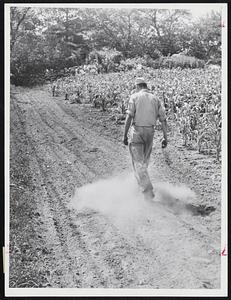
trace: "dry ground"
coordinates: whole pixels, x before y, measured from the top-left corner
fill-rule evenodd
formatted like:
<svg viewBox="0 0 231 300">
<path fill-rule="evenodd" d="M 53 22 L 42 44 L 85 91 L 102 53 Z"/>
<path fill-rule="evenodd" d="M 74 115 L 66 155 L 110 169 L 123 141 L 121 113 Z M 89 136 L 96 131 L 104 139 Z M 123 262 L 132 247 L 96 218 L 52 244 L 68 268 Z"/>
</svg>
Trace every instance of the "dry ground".
<svg viewBox="0 0 231 300">
<path fill-rule="evenodd" d="M 68 287 L 91 288 L 159 288 L 212 289 L 220 287 L 220 258 L 221 168 L 213 156 L 206 156 L 183 147 L 181 140 L 177 134 L 170 134 L 170 142 L 166 150 L 161 150 L 160 144 L 161 132 L 156 133 L 149 171 L 159 200 L 152 204 L 140 202 L 138 206 L 143 213 L 123 215 L 123 222 L 118 221 L 121 215 L 97 209 L 97 203 L 80 209 L 72 209 L 69 205 L 76 189 L 101 179 L 132 171 L 128 150 L 122 143 L 123 126 L 115 124 L 110 117 L 110 112 L 102 112 L 86 104 L 71 104 L 58 97 L 52 98 L 45 88 L 23 89 L 14 87 L 11 91 L 10 179 L 10 287 Z M 177 183 L 186 185 L 196 195 L 188 198 L 183 195 L 175 196 L 184 191 L 183 187 L 176 188 Z"/>
</svg>

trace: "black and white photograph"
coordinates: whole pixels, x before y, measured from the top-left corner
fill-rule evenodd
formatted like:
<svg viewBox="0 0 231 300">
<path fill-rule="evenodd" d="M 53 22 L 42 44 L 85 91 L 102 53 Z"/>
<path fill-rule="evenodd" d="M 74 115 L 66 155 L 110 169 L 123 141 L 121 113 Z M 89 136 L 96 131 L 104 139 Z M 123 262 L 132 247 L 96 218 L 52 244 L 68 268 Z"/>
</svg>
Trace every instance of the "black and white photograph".
<svg viewBox="0 0 231 300">
<path fill-rule="evenodd" d="M 5 235 L 4 256 L 5 290 L 6 296 L 183 296 L 227 296 L 227 266 L 228 252 L 227 227 L 227 3 L 221 3 L 149 3 L 107 3 L 4 3 L 5 83 Z"/>
</svg>

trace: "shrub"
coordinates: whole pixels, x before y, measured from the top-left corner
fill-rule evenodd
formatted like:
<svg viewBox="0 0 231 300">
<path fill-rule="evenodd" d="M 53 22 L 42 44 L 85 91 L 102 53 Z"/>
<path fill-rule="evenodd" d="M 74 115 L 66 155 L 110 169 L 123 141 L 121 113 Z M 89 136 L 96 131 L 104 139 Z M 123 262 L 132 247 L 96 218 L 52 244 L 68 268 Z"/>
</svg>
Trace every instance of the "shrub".
<svg viewBox="0 0 231 300">
<path fill-rule="evenodd" d="M 147 63 L 145 59 L 141 57 L 137 57 L 135 58 L 129 58 L 125 60 L 122 60 L 120 63 L 119 69 L 122 71 L 128 71 L 139 68 L 143 68 L 142 67 L 147 65 Z"/>
<path fill-rule="evenodd" d="M 187 56 L 182 54 L 174 54 L 171 56 L 165 57 L 163 56 L 153 62 L 153 68 L 180 68 L 203 68 L 205 65 L 205 61 L 201 60 L 191 56 Z"/>
<path fill-rule="evenodd" d="M 123 57 L 122 53 L 114 49 L 110 49 L 105 47 L 101 49 L 103 50 L 95 50 L 91 52 L 90 53 L 88 57 L 87 62 L 88 64 L 92 64 L 97 65 L 98 68 L 101 69 L 102 72 L 107 72 L 105 73 L 116 71 L 119 64 Z"/>
<path fill-rule="evenodd" d="M 221 66 L 221 58 L 213 58 L 209 59 L 206 63 L 206 65 L 217 65 Z"/>
<path fill-rule="evenodd" d="M 46 80 L 46 64 L 40 61 L 28 61 L 27 58 L 26 58 L 15 61 L 14 60 L 11 64 L 11 75 L 12 73 L 11 79 L 11 83 L 16 85 L 17 87 L 18 85 L 25 86 L 31 86 L 44 83 Z"/>
</svg>

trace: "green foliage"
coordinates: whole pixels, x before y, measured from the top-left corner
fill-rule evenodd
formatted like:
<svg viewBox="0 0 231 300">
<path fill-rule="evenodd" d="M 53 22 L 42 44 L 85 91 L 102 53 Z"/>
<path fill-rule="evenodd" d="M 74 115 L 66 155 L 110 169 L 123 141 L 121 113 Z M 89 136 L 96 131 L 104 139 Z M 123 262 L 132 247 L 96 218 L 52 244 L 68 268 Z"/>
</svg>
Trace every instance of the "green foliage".
<svg viewBox="0 0 231 300">
<path fill-rule="evenodd" d="M 221 17 L 219 13 L 213 13 L 197 21 L 192 21 L 188 10 L 166 9 L 110 9 L 96 8 L 92 9 L 80 8 L 37 8 L 11 7 L 11 71 L 14 81 L 21 84 L 31 85 L 43 81 L 45 68 L 58 73 L 63 69 L 87 64 L 96 65 L 97 72 L 111 72 L 125 70 L 132 70 L 138 66 L 155 68 L 164 67 L 203 67 L 203 60 L 219 61 L 221 57 L 221 30 L 220 23 Z M 185 57 L 173 57 L 173 55 L 184 52 Z"/>
<path fill-rule="evenodd" d="M 191 29 L 189 33 L 189 38 L 187 44 L 188 55 L 194 56 L 200 59 L 206 60 L 213 59 L 220 59 L 221 57 L 221 14 L 213 11 L 211 14 L 201 18 L 191 26 Z"/>
<path fill-rule="evenodd" d="M 144 52 L 154 59 L 159 58 L 155 56 L 155 51 L 159 51 L 162 56 L 168 56 L 179 52 L 184 49 L 184 43 L 188 38 L 185 32 L 188 27 L 190 16 L 189 11 L 182 9 L 181 10 L 177 9 L 153 9 L 147 10 L 143 9 L 142 12 L 142 26 L 138 32 L 142 32 L 142 38 L 143 40 L 141 46 L 142 46 L 141 50 L 144 54 Z M 146 51 L 143 49 L 147 49 Z"/>
<path fill-rule="evenodd" d="M 44 82 L 46 78 L 44 74 L 46 69 L 52 69 L 57 73 L 62 69 L 83 63 L 85 61 L 88 51 L 88 46 L 83 37 L 80 20 L 76 15 L 77 11 L 70 9 L 48 9 L 34 8 L 26 9 L 18 8 L 11 8 L 11 63 L 12 83 L 24 85 L 32 85 Z"/>
<path fill-rule="evenodd" d="M 85 74 L 69 77 L 65 79 L 59 79 L 55 84 L 60 95 L 69 94 L 73 102 L 85 102 L 92 103 L 93 107 L 98 107 L 104 110 L 109 109 L 115 112 L 115 119 L 125 113 L 128 101 L 134 87 L 135 77 L 140 76 L 146 78 L 149 87 L 162 102 L 165 107 L 169 122 L 177 125 L 182 136 L 185 146 L 197 146 L 199 152 L 215 150 L 219 159 L 221 147 L 221 69 L 212 70 L 208 69 L 185 69 L 181 70 L 177 69 L 154 70 L 146 67 L 139 70 L 133 70 L 126 72 L 102 74 L 97 75 L 89 74 Z"/>
<path fill-rule="evenodd" d="M 142 67 L 147 65 L 147 63 L 145 59 L 141 57 L 137 57 L 135 58 L 129 58 L 125 60 L 122 60 L 120 64 L 119 69 L 123 71 L 129 71 L 135 69 L 141 69 Z"/>
<path fill-rule="evenodd" d="M 11 83 L 12 83 L 17 86 L 19 85 L 24 86 L 31 86 L 39 84 L 43 84 L 46 80 L 45 74 L 46 72 L 46 64 L 42 59 L 38 58 L 33 60 L 25 54 L 19 58 L 15 59 L 11 64 Z"/>
<path fill-rule="evenodd" d="M 175 68 L 179 68 L 177 67 L 184 68 L 200 68 L 204 67 L 205 63 L 203 60 L 198 59 L 194 57 L 188 56 L 181 54 L 175 54 L 170 57 L 165 57 L 161 58 L 160 65 L 160 67 Z"/>
<path fill-rule="evenodd" d="M 120 52 L 115 49 L 111 49 L 104 47 L 100 50 L 93 50 L 93 51 L 89 53 L 88 60 L 87 59 L 88 62 L 96 65 L 98 70 L 101 72 L 106 72 L 104 73 L 116 71 L 120 63 L 123 56 L 121 52 Z"/>
</svg>

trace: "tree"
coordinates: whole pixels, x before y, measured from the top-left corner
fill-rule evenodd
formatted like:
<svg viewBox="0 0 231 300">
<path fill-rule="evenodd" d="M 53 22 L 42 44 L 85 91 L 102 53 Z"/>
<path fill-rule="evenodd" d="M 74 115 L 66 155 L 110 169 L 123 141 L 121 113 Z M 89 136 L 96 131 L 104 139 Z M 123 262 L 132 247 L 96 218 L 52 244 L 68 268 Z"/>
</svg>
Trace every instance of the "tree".
<svg viewBox="0 0 231 300">
<path fill-rule="evenodd" d="M 146 44 L 148 48 L 149 53 L 156 49 L 161 52 L 163 56 L 171 55 L 180 51 L 182 47 L 182 39 L 180 38 L 183 32 L 183 30 L 187 25 L 190 15 L 187 10 L 171 9 L 173 10 L 163 9 L 143 9 L 141 13 L 142 13 L 142 27 L 145 32 L 144 34 L 147 36 Z"/>
<path fill-rule="evenodd" d="M 101 56 L 106 71 L 115 69 L 110 63 L 119 53 L 118 57 L 127 59 L 140 57 L 150 61 L 151 66 L 153 61 L 161 56 L 170 56 L 174 54 L 183 52 L 188 55 L 207 60 L 221 57 L 221 39 L 220 14 L 215 12 L 203 18 L 198 22 L 192 22 L 189 11 L 176 9 L 136 9 L 72 8 L 35 8 L 11 7 L 11 70 L 18 82 L 28 82 L 43 78 L 46 68 L 54 70 L 58 72 L 62 69 L 86 63 L 91 52 L 96 50 Z"/>
<path fill-rule="evenodd" d="M 40 82 L 44 77 L 46 68 L 51 68 L 58 71 L 63 68 L 83 63 L 88 53 L 88 46 L 81 33 L 82 29 L 81 21 L 78 15 L 79 10 L 69 9 L 54 9 L 32 8 L 28 9 L 22 8 L 14 8 L 11 13 L 11 26 L 12 30 L 11 41 L 11 72 L 15 83 L 19 84 L 33 82 L 35 78 L 40 78 Z M 30 72 L 35 72 L 34 77 Z"/>
<path fill-rule="evenodd" d="M 211 14 L 207 14 L 207 16 L 201 18 L 191 26 L 190 35 L 190 40 L 188 46 L 188 53 L 191 55 L 196 57 L 200 59 L 209 60 L 210 58 L 217 59 L 221 58 L 221 13 L 212 11 Z"/>
<path fill-rule="evenodd" d="M 27 16 L 30 9 L 31 8 L 23 8 L 11 7 L 10 14 L 11 18 L 10 27 L 11 28 L 10 35 L 11 33 L 10 46 L 11 52 L 13 52 L 14 46 L 16 42 L 18 37 L 19 37 L 21 28 L 23 24 L 24 21 L 25 23 L 26 16 Z"/>
<path fill-rule="evenodd" d="M 134 27 L 135 22 L 133 17 L 137 10 L 123 9 L 88 9 L 86 17 L 87 23 L 91 24 L 92 29 L 88 33 L 90 42 L 94 50 L 95 49 L 99 49 L 105 47 L 118 50 L 120 52 L 126 57 L 131 56 L 133 51 Z"/>
<path fill-rule="evenodd" d="M 43 32 L 46 37 L 46 47 L 48 52 L 49 58 L 52 62 L 52 57 L 59 61 L 58 66 L 62 60 L 62 66 L 64 63 L 66 67 L 82 63 L 86 58 L 89 51 L 89 47 L 84 37 L 83 32 L 85 30 L 79 9 L 73 9 L 66 8 L 62 9 L 50 9 L 50 11 L 45 10 L 44 13 L 48 22 L 47 29 Z"/>
<path fill-rule="evenodd" d="M 18 8 L 12 7 L 11 11 L 11 73 L 13 74 L 12 79 L 15 84 L 28 84 L 31 80 L 33 81 L 35 77 L 39 78 L 41 73 L 45 70 L 44 51 L 43 47 L 44 38 L 40 30 L 38 30 L 41 25 L 41 22 L 37 15 L 35 10 L 30 8 Z M 32 80 L 33 74 L 35 75 Z"/>
</svg>

